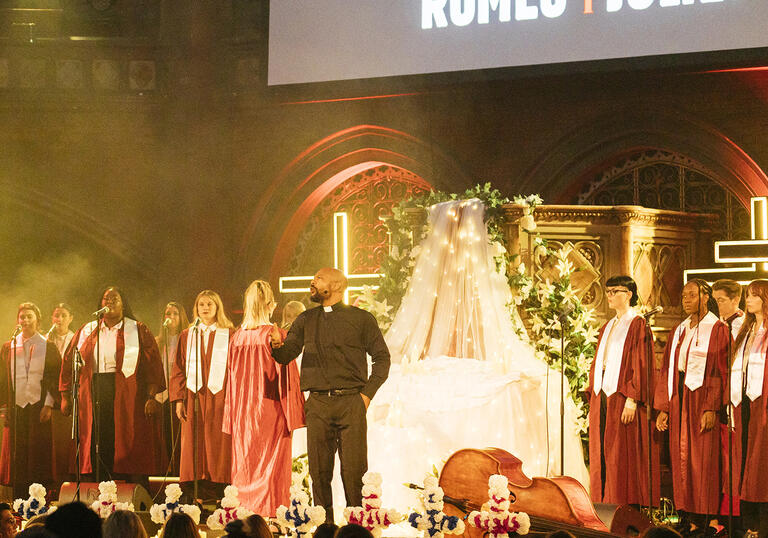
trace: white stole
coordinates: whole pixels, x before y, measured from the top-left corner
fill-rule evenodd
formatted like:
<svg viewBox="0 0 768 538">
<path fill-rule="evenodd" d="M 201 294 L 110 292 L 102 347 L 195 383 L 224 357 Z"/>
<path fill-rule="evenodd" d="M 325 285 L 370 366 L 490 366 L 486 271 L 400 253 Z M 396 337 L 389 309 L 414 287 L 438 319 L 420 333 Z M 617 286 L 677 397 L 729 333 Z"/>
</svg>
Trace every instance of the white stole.
<svg viewBox="0 0 768 538">
<path fill-rule="evenodd" d="M 42 394 L 42 382 L 44 371 L 47 342 L 41 334 L 37 333 L 30 338 L 32 351 L 29 363 L 29 367 L 27 371 L 27 358 L 23 343 L 22 335 L 20 333 L 13 342 L 16 353 L 16 361 L 14 365 L 15 387 L 15 404 L 22 408 L 35 404 L 40 401 Z M 20 374 L 25 374 L 22 378 Z"/>
<path fill-rule="evenodd" d="M 699 322 L 698 327 L 690 328 L 690 316 L 681 324 L 675 332 L 670 353 L 668 377 L 668 396 L 672 398 L 674 376 L 675 370 L 679 370 L 679 362 L 686 357 L 685 380 L 685 386 L 693 392 L 702 386 L 706 369 L 708 350 L 712 331 L 719 318 L 709 311 Z M 679 355 L 675 352 L 681 336 L 687 331 L 697 331 L 696 336 L 692 333 L 687 348 L 681 347 Z"/>
<path fill-rule="evenodd" d="M 137 365 L 140 348 L 139 343 L 137 322 L 127 317 L 123 319 L 123 328 L 124 350 L 121 372 L 126 378 L 132 376 L 135 372 Z M 87 337 L 96 329 L 97 321 L 93 321 L 82 327 L 78 341 L 77 347 L 80 351 Z M 95 360 L 100 360 L 96 356 Z"/>
<path fill-rule="evenodd" d="M 745 348 L 748 338 L 742 342 L 734 358 L 734 362 L 731 368 L 731 391 L 730 398 L 733 406 L 739 406 L 742 400 L 742 390 L 752 402 L 762 395 L 766 354 L 764 346 L 766 334 L 766 327 L 761 327 L 755 335 L 752 347 L 747 356 L 747 372 L 746 387 L 744 387 L 744 362 Z"/>
<path fill-rule="evenodd" d="M 593 388 L 594 392 L 597 396 L 602 389 L 606 396 L 610 396 L 616 392 L 621 369 L 624 347 L 630 325 L 637 315 L 631 307 L 621 318 L 614 317 L 606 324 L 600 344 L 595 359 L 594 379 Z M 606 348 L 609 349 L 606 355 Z"/>
<path fill-rule="evenodd" d="M 207 387 L 213 395 L 222 390 L 226 373 L 229 342 L 229 328 L 217 328 L 213 336 L 214 339 Z M 200 345 L 196 346 L 197 341 L 203 346 L 202 336 L 197 336 L 192 333 L 199 328 L 193 328 L 187 333 L 186 362 L 186 385 L 188 390 L 194 392 L 204 387 L 203 383 L 200 356 Z"/>
</svg>

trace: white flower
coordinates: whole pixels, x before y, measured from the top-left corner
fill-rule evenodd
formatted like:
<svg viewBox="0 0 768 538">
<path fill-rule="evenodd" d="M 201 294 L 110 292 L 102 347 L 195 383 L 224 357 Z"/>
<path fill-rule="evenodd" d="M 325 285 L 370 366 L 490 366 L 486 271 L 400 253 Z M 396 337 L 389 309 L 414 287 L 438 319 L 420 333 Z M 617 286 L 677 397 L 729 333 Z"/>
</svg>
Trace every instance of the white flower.
<svg viewBox="0 0 768 538">
<path fill-rule="evenodd" d="M 44 499 L 46 495 L 46 490 L 44 486 L 38 483 L 32 483 L 29 488 L 29 493 L 31 497 L 38 499 Z"/>
<path fill-rule="evenodd" d="M 536 224 L 533 215 L 527 214 L 521 218 L 520 223 L 521 227 L 525 230 L 532 233 L 536 228 Z"/>
<path fill-rule="evenodd" d="M 182 491 L 179 484 L 169 484 L 165 489 L 166 498 L 166 502 L 170 503 L 177 502 L 182 495 Z"/>
</svg>

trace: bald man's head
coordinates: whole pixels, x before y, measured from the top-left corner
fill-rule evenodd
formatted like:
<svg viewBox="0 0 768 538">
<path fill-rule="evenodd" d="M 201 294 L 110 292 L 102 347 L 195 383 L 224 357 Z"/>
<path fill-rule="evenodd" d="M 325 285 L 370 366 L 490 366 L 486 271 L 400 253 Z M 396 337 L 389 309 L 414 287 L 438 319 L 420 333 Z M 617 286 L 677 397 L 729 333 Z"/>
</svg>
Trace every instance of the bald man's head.
<svg viewBox="0 0 768 538">
<path fill-rule="evenodd" d="M 310 297 L 312 301 L 325 305 L 331 305 L 341 300 L 348 284 L 346 276 L 340 271 L 334 268 L 327 267 L 319 270 L 314 277 L 310 287 Z"/>
</svg>

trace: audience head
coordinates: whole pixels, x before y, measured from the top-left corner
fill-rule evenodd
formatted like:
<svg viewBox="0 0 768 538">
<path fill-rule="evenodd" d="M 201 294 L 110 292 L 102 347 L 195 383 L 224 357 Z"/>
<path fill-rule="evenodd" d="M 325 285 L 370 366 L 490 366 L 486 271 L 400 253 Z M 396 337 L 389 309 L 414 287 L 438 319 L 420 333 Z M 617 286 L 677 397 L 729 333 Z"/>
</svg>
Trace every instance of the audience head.
<svg viewBox="0 0 768 538">
<path fill-rule="evenodd" d="M 254 514 L 247 517 L 244 521 L 243 530 L 244 534 L 250 538 L 272 538 L 272 533 L 270 530 L 269 526 L 263 517 L 256 514 Z"/>
<path fill-rule="evenodd" d="M 39 308 L 34 303 L 28 302 L 24 302 L 19 305 L 17 313 L 17 322 L 21 327 L 25 337 L 29 337 L 39 330 L 41 321 L 41 313 Z"/>
<path fill-rule="evenodd" d="M 102 536 L 101 531 L 101 521 L 98 515 L 91 509 L 81 502 L 72 502 L 59 507 L 45 519 L 45 529 L 49 530 L 60 538 L 99 538 Z"/>
<path fill-rule="evenodd" d="M 722 319 L 727 319 L 737 312 L 741 300 L 742 288 L 738 282 L 730 279 L 721 279 L 714 282 L 712 286 L 713 296 L 718 305 L 720 315 Z"/>
<path fill-rule="evenodd" d="M 69 327 L 74 318 L 74 313 L 71 307 L 65 303 L 59 303 L 54 306 L 51 318 L 52 323 L 58 332 L 62 334 L 69 330 Z"/>
<path fill-rule="evenodd" d="M 247 538 L 248 535 L 243 531 L 244 526 L 244 522 L 238 518 L 227 523 L 224 529 L 226 537 L 231 538 Z"/>
<path fill-rule="evenodd" d="M 268 325 L 273 311 L 276 305 L 272 289 L 268 282 L 261 280 L 254 280 L 248 287 L 245 293 L 244 304 L 243 321 L 241 327 L 244 329 L 252 329 L 262 325 Z"/>
<path fill-rule="evenodd" d="M 608 301 L 608 306 L 615 310 L 624 307 L 637 305 L 638 299 L 638 295 L 636 282 L 630 276 L 620 275 L 609 278 L 606 282 L 606 294 Z"/>
<path fill-rule="evenodd" d="M 102 530 L 104 538 L 147 538 L 147 533 L 138 515 L 133 512 L 125 510 L 117 510 L 107 517 L 102 526 Z"/>
<path fill-rule="evenodd" d="M 195 524 L 191 517 L 185 513 L 177 512 L 172 514 L 166 522 L 164 526 L 162 534 L 163 538 L 200 538 Z"/>
<path fill-rule="evenodd" d="M 193 312 L 193 318 L 200 317 L 203 323 L 207 325 L 215 323 L 218 328 L 231 328 L 234 326 L 227 316 L 221 298 L 217 292 L 210 290 L 203 290 L 197 296 L 194 303 Z"/>
<path fill-rule="evenodd" d="M 305 311 L 306 307 L 302 302 L 293 300 L 295 301 L 290 301 L 283 306 L 281 327 L 287 331 L 300 313 Z"/>
<path fill-rule="evenodd" d="M 16 538 L 58 538 L 58 536 L 45 528 L 42 524 L 30 526 L 28 523 L 24 530 L 16 535 Z"/>
<path fill-rule="evenodd" d="M 335 538 L 373 538 L 372 533 L 367 529 L 359 525 L 353 524 L 348 524 L 339 528 L 335 534 Z"/>
<path fill-rule="evenodd" d="M 17 531 L 16 520 L 11 507 L 8 503 L 0 503 L 0 538 L 6 538 L 15 536 Z"/>
<path fill-rule="evenodd" d="M 44 527 L 46 519 L 47 519 L 48 513 L 38 514 L 34 516 L 30 519 L 27 522 L 24 526 L 25 530 L 35 527 L 39 526 L 40 527 Z"/>
<path fill-rule="evenodd" d="M 167 334 L 174 335 L 179 333 L 185 328 L 189 326 L 189 320 L 185 309 L 179 302 L 171 301 L 166 304 L 163 310 L 163 317 L 162 315 L 163 324 L 159 333 L 161 337 L 166 333 L 164 331 L 166 320 L 170 320 L 167 327 Z"/>
<path fill-rule="evenodd" d="M 125 295 L 121 289 L 115 286 L 108 286 L 102 290 L 99 300 L 98 309 L 108 306 L 110 311 L 104 314 L 104 318 L 110 320 L 117 322 L 124 317 L 132 319 L 136 319 Z"/>
<path fill-rule="evenodd" d="M 313 534 L 313 538 L 334 538 L 335 534 L 339 528 L 336 524 L 327 522 L 318 526 Z"/>
</svg>

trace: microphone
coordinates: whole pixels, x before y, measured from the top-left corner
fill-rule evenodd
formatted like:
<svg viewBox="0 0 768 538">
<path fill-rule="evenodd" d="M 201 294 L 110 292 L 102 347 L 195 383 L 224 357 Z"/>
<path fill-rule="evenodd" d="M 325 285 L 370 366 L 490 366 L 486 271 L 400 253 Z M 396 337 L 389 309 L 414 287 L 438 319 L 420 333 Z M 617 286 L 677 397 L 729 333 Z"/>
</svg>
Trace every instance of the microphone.
<svg viewBox="0 0 768 538">
<path fill-rule="evenodd" d="M 12 335 L 11 338 L 12 339 L 16 338 L 22 331 L 22 329 L 21 325 L 17 325 L 14 330 Z"/>
<path fill-rule="evenodd" d="M 56 327 L 55 323 L 49 330 L 46 334 L 46 339 L 49 339 L 51 335 L 54 331 Z"/>
<path fill-rule="evenodd" d="M 163 328 L 167 328 L 170 327 L 171 323 L 171 319 L 170 318 L 166 318 L 163 323 Z"/>
<path fill-rule="evenodd" d="M 104 307 L 92 313 L 91 316 L 97 318 L 101 317 L 105 314 L 109 312 L 110 312 L 110 308 L 108 306 L 104 306 Z"/>
<path fill-rule="evenodd" d="M 654 308 L 642 315 L 646 320 L 655 315 L 663 312 L 663 307 L 661 306 L 656 306 Z"/>
<path fill-rule="evenodd" d="M 196 329 L 198 328 L 201 323 L 201 319 L 200 317 L 196 317 L 193 324 L 193 328 Z"/>
<path fill-rule="evenodd" d="M 573 304 L 567 304 L 563 309 L 558 316 L 558 321 L 563 322 L 575 309 L 575 305 Z"/>
</svg>

